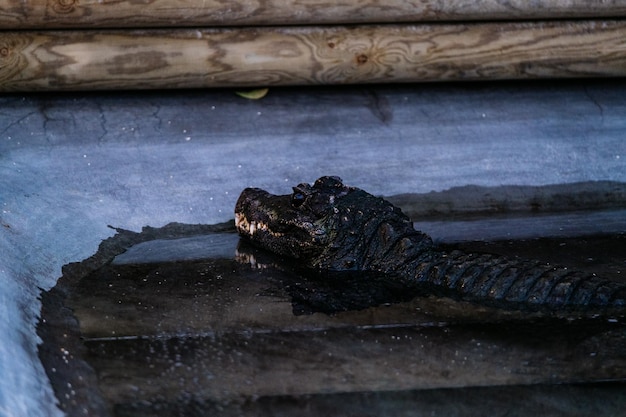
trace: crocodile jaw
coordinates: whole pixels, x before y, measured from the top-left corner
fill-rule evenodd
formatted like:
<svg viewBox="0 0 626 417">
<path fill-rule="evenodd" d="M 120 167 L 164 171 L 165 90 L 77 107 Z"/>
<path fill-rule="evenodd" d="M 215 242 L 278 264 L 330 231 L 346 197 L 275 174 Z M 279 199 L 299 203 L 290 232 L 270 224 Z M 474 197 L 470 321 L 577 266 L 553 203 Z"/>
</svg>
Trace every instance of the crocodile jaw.
<svg viewBox="0 0 626 417">
<path fill-rule="evenodd" d="M 280 237 L 284 236 L 284 233 L 272 231 L 269 226 L 265 223 L 261 221 L 248 221 L 247 217 L 243 213 L 237 212 L 235 215 L 235 226 L 238 232 L 244 235 L 253 236 L 257 230 L 263 233 L 268 233 L 275 237 Z"/>
</svg>

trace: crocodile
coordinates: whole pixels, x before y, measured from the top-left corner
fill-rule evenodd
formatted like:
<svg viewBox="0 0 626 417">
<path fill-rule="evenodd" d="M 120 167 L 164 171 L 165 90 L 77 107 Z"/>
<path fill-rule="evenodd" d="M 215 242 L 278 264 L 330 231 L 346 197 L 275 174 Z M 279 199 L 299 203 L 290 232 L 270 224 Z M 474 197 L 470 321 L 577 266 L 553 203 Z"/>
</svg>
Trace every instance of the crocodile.
<svg viewBox="0 0 626 417">
<path fill-rule="evenodd" d="M 323 271 L 347 271 L 386 277 L 409 292 L 446 297 L 500 308 L 518 310 L 566 310 L 617 309 L 622 312 L 626 307 L 626 284 L 601 278 L 595 275 L 563 266 L 556 266 L 535 260 L 508 257 L 485 253 L 473 253 L 439 248 L 428 235 L 415 229 L 411 220 L 396 206 L 359 188 L 344 185 L 341 179 L 335 176 L 323 176 L 312 184 L 302 183 L 294 187 L 290 195 L 275 195 L 258 188 L 247 188 L 242 191 L 235 208 L 235 225 L 239 234 L 256 246 L 281 256 L 294 259 L 300 267 Z M 340 280 L 341 274 L 333 273 L 333 277 Z"/>
</svg>

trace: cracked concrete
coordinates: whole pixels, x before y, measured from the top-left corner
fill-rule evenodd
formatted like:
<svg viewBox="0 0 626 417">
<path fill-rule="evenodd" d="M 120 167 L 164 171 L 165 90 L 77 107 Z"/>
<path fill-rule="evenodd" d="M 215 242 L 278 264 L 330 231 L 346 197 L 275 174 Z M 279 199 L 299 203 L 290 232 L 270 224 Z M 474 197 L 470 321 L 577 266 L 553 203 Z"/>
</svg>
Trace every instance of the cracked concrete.
<svg viewBox="0 0 626 417">
<path fill-rule="evenodd" d="M 229 90 L 20 95 L 0 97 L 0 224 L 0 279 L 5 283 L 0 291 L 0 331 L 5 336 L 0 345 L 0 414 L 37 416 L 58 415 L 36 354 L 35 324 L 39 310 L 38 290 L 53 287 L 64 264 L 81 260 L 94 253 L 99 242 L 113 233 L 106 225 L 136 230 L 147 224 L 157 227 L 173 221 L 187 223 L 215 223 L 230 219 L 237 195 L 245 186 L 256 186 L 284 194 L 296 183 L 332 174 L 375 194 L 425 193 L 470 185 L 493 187 L 512 185 L 533 186 L 601 181 L 626 182 L 626 80 L 561 82 L 337 87 L 297 89 L 272 89 L 266 98 L 256 101 L 242 99 Z"/>
</svg>

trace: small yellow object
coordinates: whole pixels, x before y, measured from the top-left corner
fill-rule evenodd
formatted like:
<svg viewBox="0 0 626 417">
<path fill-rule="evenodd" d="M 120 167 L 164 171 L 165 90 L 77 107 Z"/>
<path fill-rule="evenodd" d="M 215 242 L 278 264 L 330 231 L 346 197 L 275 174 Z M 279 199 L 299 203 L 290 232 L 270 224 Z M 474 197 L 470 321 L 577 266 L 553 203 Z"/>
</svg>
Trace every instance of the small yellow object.
<svg viewBox="0 0 626 417">
<path fill-rule="evenodd" d="M 240 96 L 247 99 L 251 99 L 254 100 L 263 98 L 268 92 L 270 88 L 260 88 L 262 89 L 257 89 L 246 91 L 236 91 L 235 93 Z"/>
</svg>

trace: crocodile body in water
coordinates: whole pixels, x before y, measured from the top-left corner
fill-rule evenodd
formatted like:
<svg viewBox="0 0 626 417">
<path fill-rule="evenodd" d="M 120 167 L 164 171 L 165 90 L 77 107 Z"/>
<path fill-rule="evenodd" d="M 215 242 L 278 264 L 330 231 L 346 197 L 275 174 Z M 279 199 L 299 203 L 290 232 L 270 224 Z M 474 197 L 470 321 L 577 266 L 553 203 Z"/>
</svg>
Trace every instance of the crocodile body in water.
<svg viewBox="0 0 626 417">
<path fill-rule="evenodd" d="M 235 212 L 235 223 L 239 234 L 261 248 L 295 259 L 302 267 L 333 271 L 365 271 L 382 275 L 412 290 L 419 289 L 419 293 L 449 297 L 507 309 L 556 310 L 579 310 L 615 308 L 621 311 L 626 308 L 626 284 L 603 279 L 592 274 L 535 261 L 485 254 L 439 250 L 429 236 L 414 229 L 412 222 L 399 208 L 358 188 L 345 186 L 338 177 L 322 177 L 313 184 L 298 184 L 290 195 L 274 195 L 257 188 L 246 188 L 237 201 Z"/>
</svg>

